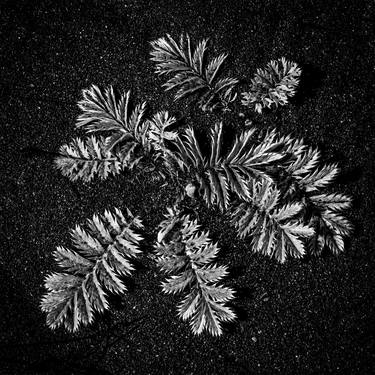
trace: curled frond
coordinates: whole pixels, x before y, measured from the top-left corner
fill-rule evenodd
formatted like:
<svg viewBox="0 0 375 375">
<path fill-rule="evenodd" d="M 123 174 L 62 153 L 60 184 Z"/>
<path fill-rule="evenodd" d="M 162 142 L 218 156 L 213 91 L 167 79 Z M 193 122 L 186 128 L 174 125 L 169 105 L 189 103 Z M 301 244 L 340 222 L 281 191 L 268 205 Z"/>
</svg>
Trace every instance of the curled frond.
<svg viewBox="0 0 375 375">
<path fill-rule="evenodd" d="M 62 325 L 69 331 L 77 331 L 81 325 L 85 326 L 93 322 L 95 312 L 101 313 L 109 308 L 106 291 L 118 294 L 122 294 L 126 291 L 126 287 L 121 279 L 122 275 L 129 276 L 134 268 L 129 260 L 139 255 L 139 244 L 142 238 L 136 231 L 143 226 L 139 218 L 133 216 L 128 209 L 126 217 L 117 207 L 113 212 L 106 210 L 103 215 L 94 215 L 92 219 L 87 221 L 86 229 L 78 225 L 71 231 L 73 246 L 72 250 L 59 245 L 54 253 L 54 257 L 62 272 L 49 274 L 45 280 L 46 293 L 41 300 L 41 310 L 47 313 L 47 324 L 52 330 Z"/>
<path fill-rule="evenodd" d="M 172 275 L 162 283 L 163 291 L 168 294 L 180 294 L 185 292 L 185 296 L 178 306 L 178 315 L 184 320 L 190 320 L 190 324 L 194 334 L 201 334 L 205 329 L 214 336 L 222 335 L 221 323 L 234 320 L 236 316 L 230 307 L 225 304 L 234 298 L 234 291 L 230 288 L 221 286 L 217 284 L 228 274 L 226 266 L 217 266 L 212 263 L 216 257 L 219 249 L 210 239 L 208 232 L 200 232 L 198 223 L 175 209 L 169 209 L 165 220 L 161 223 L 157 242 L 155 246 L 158 267 L 164 272 Z"/>
<path fill-rule="evenodd" d="M 174 74 L 163 86 L 168 90 L 177 89 L 175 100 L 178 100 L 190 95 L 195 94 L 200 98 L 199 101 L 200 108 L 205 111 L 211 111 L 221 105 L 225 110 L 232 101 L 237 97 L 232 91 L 239 80 L 231 78 L 219 78 L 219 73 L 225 60 L 228 55 L 222 54 L 208 62 L 206 58 L 207 43 L 207 39 L 200 41 L 194 49 L 191 43 L 189 35 L 181 35 L 179 42 L 175 41 L 168 33 L 167 36 L 163 37 L 151 42 L 152 49 L 151 54 L 151 60 L 156 63 L 156 67 L 155 72 L 160 75 Z"/>
<path fill-rule="evenodd" d="M 280 59 L 270 61 L 264 69 L 258 69 L 254 77 L 251 81 L 250 91 L 242 93 L 242 105 L 253 108 L 256 112 L 261 113 L 264 108 L 278 107 L 280 105 L 282 106 L 287 104 L 290 97 L 294 96 L 299 82 L 299 78 L 301 74 L 301 70 L 296 63 L 289 61 L 283 57 Z"/>
</svg>

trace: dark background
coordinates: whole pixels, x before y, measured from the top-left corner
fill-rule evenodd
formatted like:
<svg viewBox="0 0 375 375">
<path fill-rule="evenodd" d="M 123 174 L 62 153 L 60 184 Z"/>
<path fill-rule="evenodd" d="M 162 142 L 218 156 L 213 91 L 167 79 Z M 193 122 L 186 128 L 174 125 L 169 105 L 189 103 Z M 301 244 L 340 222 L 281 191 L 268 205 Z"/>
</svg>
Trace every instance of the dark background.
<svg viewBox="0 0 375 375">
<path fill-rule="evenodd" d="M 369 374 L 375 372 L 374 323 L 374 139 L 374 5 L 374 1 L 280 1 L 276 0 L 198 1 L 4 1 L 0 2 L 1 36 L 1 110 L 1 161 L 0 304 L 0 374 L 143 374 L 172 373 L 195 374 L 327 374 Z M 188 325 L 177 318 L 175 307 L 178 298 L 162 295 L 160 285 L 161 277 L 147 258 L 140 263 L 129 294 L 112 302 L 111 312 L 97 319 L 97 323 L 75 335 L 49 331 L 39 307 L 45 275 L 55 268 L 51 254 L 56 245 L 69 244 L 69 228 L 107 207 L 127 207 L 143 217 L 151 237 L 173 195 L 173 186 L 163 186 L 144 175 L 119 177 L 90 184 L 72 183 L 53 168 L 53 152 L 78 134 L 74 127 L 81 90 L 94 83 L 102 86 L 113 85 L 120 90 L 131 89 L 137 101 L 147 100 L 151 111 L 167 109 L 198 129 L 207 130 L 218 118 L 211 114 L 203 115 L 185 103 L 172 104 L 171 95 L 165 94 L 149 60 L 150 41 L 169 33 L 175 37 L 187 31 L 195 41 L 208 36 L 212 55 L 227 51 L 226 73 L 248 82 L 257 67 L 263 67 L 269 60 L 285 56 L 302 66 L 303 74 L 298 94 L 289 106 L 260 116 L 246 113 L 258 128 L 276 127 L 282 134 L 291 133 L 322 149 L 326 160 L 339 162 L 343 172 L 336 189 L 354 197 L 354 204 L 348 215 L 356 228 L 344 254 L 289 261 L 283 265 L 252 253 L 244 241 L 237 240 L 234 231 L 216 211 L 201 210 L 201 221 L 222 248 L 220 262 L 230 265 L 231 275 L 225 283 L 237 290 L 236 306 L 240 321 L 227 327 L 224 337 L 193 336 Z M 244 119 L 232 114 L 224 116 L 229 129 L 241 129 Z"/>
</svg>

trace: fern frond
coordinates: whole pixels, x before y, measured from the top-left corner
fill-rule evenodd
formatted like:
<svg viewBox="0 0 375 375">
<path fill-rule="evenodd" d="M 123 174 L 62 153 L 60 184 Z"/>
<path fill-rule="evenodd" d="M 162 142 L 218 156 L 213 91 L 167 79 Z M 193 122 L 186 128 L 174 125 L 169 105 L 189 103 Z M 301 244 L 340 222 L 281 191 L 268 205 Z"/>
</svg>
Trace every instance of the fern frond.
<svg viewBox="0 0 375 375">
<path fill-rule="evenodd" d="M 238 82 L 238 79 L 228 78 L 219 79 L 218 76 L 227 55 L 222 54 L 206 63 L 207 38 L 199 42 L 194 50 L 189 35 L 181 35 L 179 43 L 174 40 L 168 33 L 167 36 L 163 37 L 151 42 L 152 49 L 151 54 L 151 60 L 156 63 L 156 67 L 155 72 L 160 75 L 175 74 L 163 85 L 167 91 L 177 89 L 175 96 L 175 101 L 196 93 L 200 97 L 199 104 L 201 109 L 205 111 L 211 111 L 220 105 L 226 109 L 229 103 L 233 101 L 236 97 L 232 90 Z"/>
<path fill-rule="evenodd" d="M 298 184 L 307 192 L 311 192 L 316 191 L 322 188 L 330 185 L 339 173 L 339 169 L 336 164 L 329 164 L 319 168 L 318 168 L 313 172 L 308 174 L 298 181 Z"/>
<path fill-rule="evenodd" d="M 279 164 L 284 160 L 286 153 L 282 151 L 282 144 L 277 139 L 275 131 L 267 133 L 260 142 L 256 142 L 253 137 L 255 129 L 247 130 L 237 137 L 226 155 L 222 151 L 223 136 L 222 131 L 222 123 L 217 123 L 211 133 L 210 151 L 207 156 L 202 153 L 193 129 L 189 128 L 182 137 L 176 137 L 177 155 L 183 170 L 193 170 L 204 199 L 208 205 L 217 204 L 222 211 L 228 208 L 231 193 L 235 193 L 242 199 L 247 199 L 249 194 L 246 182 L 250 179 L 263 179 L 270 180 L 271 177 L 268 172 L 268 168 Z"/>
<path fill-rule="evenodd" d="M 81 325 L 85 326 L 93 322 L 95 312 L 101 313 L 109 308 L 105 290 L 113 293 L 120 294 L 127 290 L 119 276 L 128 275 L 135 269 L 130 262 L 131 258 L 135 257 L 140 253 L 139 243 L 143 238 L 135 231 L 142 227 L 142 222 L 127 209 L 127 219 L 117 207 L 113 212 L 105 211 L 103 215 L 94 215 L 92 220 L 87 220 L 87 228 L 85 229 L 78 225 L 72 230 L 73 250 L 59 246 L 53 254 L 58 266 L 64 271 L 60 273 L 52 273 L 45 278 L 45 286 L 48 292 L 44 295 L 41 301 L 41 310 L 47 313 L 47 324 L 52 330 L 62 325 L 69 331 L 77 331 Z"/>
<path fill-rule="evenodd" d="M 308 195 L 307 207 L 312 213 L 310 220 L 311 225 L 315 227 L 315 236 L 309 240 L 308 245 L 309 251 L 315 255 L 320 255 L 325 246 L 334 254 L 344 251 L 344 238 L 349 236 L 353 229 L 351 223 L 342 215 L 342 211 L 351 207 L 351 198 L 342 194 L 335 193 L 329 194 L 320 193 L 320 194 Z"/>
<path fill-rule="evenodd" d="M 309 148 L 302 146 L 298 151 L 293 153 L 294 157 L 296 158 L 292 161 L 285 170 L 289 173 L 295 178 L 300 178 L 306 174 L 310 172 L 317 167 L 321 155 L 319 150 L 311 147 Z"/>
<path fill-rule="evenodd" d="M 253 251 L 273 257 L 280 262 L 284 262 L 288 256 L 299 258 L 305 254 L 304 239 L 313 236 L 314 232 L 312 227 L 305 225 L 300 222 L 303 205 L 297 202 L 285 204 L 279 208 L 280 193 L 270 181 L 263 181 L 257 182 L 252 185 L 251 199 L 247 202 L 239 204 L 232 212 L 232 222 L 237 229 L 239 236 L 243 238 L 250 236 L 253 238 L 251 243 Z"/>
<path fill-rule="evenodd" d="M 251 81 L 250 91 L 242 93 L 242 105 L 253 108 L 256 112 L 261 113 L 264 108 L 278 107 L 280 105 L 282 106 L 287 104 L 290 97 L 294 96 L 299 82 L 299 78 L 301 74 L 301 70 L 296 63 L 288 61 L 283 57 L 280 59 L 270 61 L 264 69 L 258 69 L 254 77 Z"/>
<path fill-rule="evenodd" d="M 133 107 L 130 103 L 130 90 L 117 97 L 112 86 L 104 90 L 102 90 L 94 84 L 90 88 L 82 91 L 83 99 L 77 104 L 83 112 L 78 116 L 76 126 L 85 130 L 89 133 L 98 132 L 111 132 L 111 134 L 106 140 L 106 147 L 108 151 L 114 150 L 116 146 L 129 141 L 135 141 L 140 142 L 145 131 L 144 122 L 144 116 L 146 107 L 146 103 L 144 102 Z"/>
<path fill-rule="evenodd" d="M 85 139 L 75 138 L 68 144 L 61 146 L 59 154 L 54 161 L 56 168 L 60 170 L 63 175 L 74 181 L 81 179 L 87 182 L 98 176 L 101 179 L 105 179 L 110 175 L 114 175 L 118 174 L 125 169 L 131 169 L 135 167 L 139 161 L 135 154 L 135 149 L 137 145 L 134 143 L 128 143 L 127 147 L 115 152 L 109 151 L 106 145 L 106 139 L 102 137 L 97 137 L 92 136 Z"/>
<path fill-rule="evenodd" d="M 170 130 L 170 127 L 175 124 L 176 120 L 175 117 L 169 115 L 168 111 L 162 111 L 155 114 L 152 119 L 147 121 L 147 130 L 148 144 L 152 147 L 153 153 L 153 157 L 155 161 L 161 159 L 168 172 L 171 173 L 172 170 L 176 170 L 174 165 L 176 160 L 174 155 L 169 146 L 170 143 L 174 143 L 177 137 L 177 132 Z"/>
<path fill-rule="evenodd" d="M 163 291 L 168 294 L 178 294 L 188 292 L 178 306 L 178 315 L 184 320 L 190 319 L 190 323 L 193 333 L 199 335 L 205 330 L 215 336 L 222 335 L 221 323 L 234 320 L 236 316 L 234 312 L 225 304 L 234 298 L 234 290 L 217 284 L 228 274 L 226 266 L 217 266 L 211 263 L 216 258 L 219 248 L 209 240 L 209 232 L 200 232 L 198 223 L 175 209 L 169 209 L 165 220 L 161 223 L 157 242 L 155 246 L 158 266 L 166 273 L 179 273 L 169 277 L 162 283 Z"/>
<path fill-rule="evenodd" d="M 309 200 L 313 203 L 315 207 L 317 207 L 322 210 L 341 211 L 350 208 L 352 202 L 352 198 L 343 194 L 335 193 L 330 194 L 320 194 L 309 196 Z"/>
<path fill-rule="evenodd" d="M 111 86 L 102 91 L 97 85 L 93 85 L 88 89 L 82 90 L 83 99 L 77 103 L 82 112 L 78 117 L 76 124 L 77 128 L 82 128 L 88 132 L 115 131 L 125 133 L 131 133 L 139 126 L 143 119 L 146 103 L 138 104 L 132 109 L 130 103 L 130 91 L 121 94 L 119 98 L 116 97 L 113 87 Z"/>
</svg>

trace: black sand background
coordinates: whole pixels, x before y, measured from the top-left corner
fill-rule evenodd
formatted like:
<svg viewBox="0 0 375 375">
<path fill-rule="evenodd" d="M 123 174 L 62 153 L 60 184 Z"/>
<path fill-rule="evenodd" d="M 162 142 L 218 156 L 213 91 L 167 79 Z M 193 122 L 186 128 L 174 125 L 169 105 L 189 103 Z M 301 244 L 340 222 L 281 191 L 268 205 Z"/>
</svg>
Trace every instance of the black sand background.
<svg viewBox="0 0 375 375">
<path fill-rule="evenodd" d="M 375 372 L 374 329 L 374 200 L 374 37 L 373 33 L 374 5 L 372 1 L 211 1 L 2 1 L 0 8 L 1 31 L 0 142 L 1 219 L 0 246 L 0 374 L 274 374 L 369 374 Z M 212 55 L 228 52 L 227 73 L 242 79 L 250 79 L 256 69 L 270 60 L 284 56 L 299 63 L 304 71 L 299 94 L 290 106 L 254 119 L 254 125 L 262 128 L 274 126 L 282 133 L 303 136 L 308 143 L 320 146 L 327 160 L 339 162 L 343 172 L 337 189 L 354 197 L 354 206 L 348 215 L 357 228 L 343 255 L 287 262 L 284 266 L 250 253 L 244 243 L 236 239 L 233 230 L 214 211 L 202 210 L 201 219 L 222 248 L 220 261 L 230 265 L 232 274 L 226 283 L 238 291 L 237 307 L 240 319 L 222 338 L 193 337 L 188 326 L 175 317 L 176 299 L 163 295 L 159 286 L 161 278 L 148 260 L 142 262 L 129 295 L 112 303 L 113 309 L 95 324 L 75 335 L 49 331 L 38 305 L 43 291 L 43 278 L 54 266 L 51 254 L 56 245 L 69 243 L 69 228 L 104 208 L 124 205 L 144 216 L 151 236 L 167 205 L 171 203 L 173 189 L 151 181 L 147 176 L 117 178 L 88 185 L 71 183 L 52 168 L 52 153 L 77 134 L 74 127 L 81 90 L 92 84 L 116 86 L 120 90 L 131 89 L 137 101 L 147 100 L 151 110 L 168 109 L 174 113 L 187 115 L 184 120 L 204 132 L 218 119 L 214 115 L 204 116 L 184 104 L 170 105 L 172 97 L 163 93 L 149 58 L 149 42 L 168 33 L 177 36 L 187 31 L 194 40 L 209 36 Z M 228 114 L 226 122 L 238 130 L 244 120 Z"/>
</svg>

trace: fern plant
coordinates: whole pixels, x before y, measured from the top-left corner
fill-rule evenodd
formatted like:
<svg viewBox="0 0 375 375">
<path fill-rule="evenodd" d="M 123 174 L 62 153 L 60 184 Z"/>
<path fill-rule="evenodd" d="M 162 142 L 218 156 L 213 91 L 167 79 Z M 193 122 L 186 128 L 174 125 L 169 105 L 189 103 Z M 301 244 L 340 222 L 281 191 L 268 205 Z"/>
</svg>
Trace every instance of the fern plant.
<svg viewBox="0 0 375 375">
<path fill-rule="evenodd" d="M 242 104 L 253 109 L 260 114 L 264 108 L 283 106 L 287 104 L 290 97 L 294 96 L 299 82 L 299 78 L 301 74 L 301 70 L 296 63 L 289 61 L 282 57 L 281 59 L 273 60 L 267 64 L 264 69 L 257 69 L 255 76 L 251 80 L 249 91 L 242 93 Z"/>
<path fill-rule="evenodd" d="M 189 35 L 181 35 L 179 43 L 174 40 L 168 33 L 167 36 L 163 37 L 151 42 L 152 49 L 151 54 L 151 60 L 156 63 L 156 67 L 155 72 L 160 75 L 175 74 L 163 85 L 167 91 L 177 89 L 174 100 L 178 100 L 196 93 L 199 98 L 199 107 L 204 111 L 211 111 L 220 106 L 226 110 L 229 104 L 236 99 L 236 94 L 232 91 L 239 80 L 232 78 L 219 78 L 219 74 L 227 55 L 221 54 L 208 62 L 206 57 L 207 45 L 208 40 L 204 39 L 198 43 L 194 50 Z"/>
<path fill-rule="evenodd" d="M 218 336 L 222 334 L 222 322 L 233 321 L 236 317 L 235 312 L 225 304 L 234 298 L 234 291 L 230 288 L 222 286 L 218 284 L 228 273 L 226 266 L 218 266 L 212 263 L 220 249 L 209 238 L 209 232 L 199 232 L 200 228 L 196 220 L 192 220 L 189 216 L 183 215 L 176 207 L 168 210 L 165 220 L 161 222 L 156 245 L 157 264 L 162 271 L 170 276 L 162 284 L 163 291 L 168 294 L 180 294 L 186 291 L 185 296 L 178 306 L 178 316 L 184 320 L 190 320 L 190 325 L 193 333 L 199 335 L 206 329 L 212 336 Z"/>
<path fill-rule="evenodd" d="M 245 201 L 232 208 L 232 221 L 241 237 L 252 237 L 252 247 L 254 251 L 274 257 L 281 262 L 284 262 L 288 254 L 293 257 L 301 257 L 308 250 L 310 254 L 319 255 L 325 247 L 335 254 L 344 250 L 344 238 L 349 236 L 352 230 L 352 224 L 342 215 L 342 211 L 350 207 L 351 199 L 345 195 L 336 193 L 328 193 L 322 190 L 331 185 L 339 172 L 336 164 L 319 165 L 321 155 L 318 149 L 306 146 L 302 140 L 294 140 L 289 136 L 279 138 L 280 143 L 284 144 L 284 151 L 293 156 L 284 161 L 279 167 L 273 180 L 256 182 L 252 181 L 248 183 L 251 187 L 249 196 Z M 286 224 L 288 231 L 296 231 L 294 234 L 298 241 L 290 240 L 290 247 L 279 230 Z"/>
<path fill-rule="evenodd" d="M 86 229 L 78 225 L 71 232 L 73 244 L 73 250 L 59 245 L 54 253 L 54 258 L 63 272 L 49 274 L 45 281 L 45 286 L 48 291 L 43 297 L 41 303 L 41 309 L 47 313 L 47 325 L 53 329 L 63 325 L 69 331 L 77 331 L 81 325 L 85 326 L 93 322 L 95 312 L 101 313 L 109 308 L 106 290 L 120 295 L 126 291 L 126 287 L 120 276 L 129 276 L 134 269 L 130 260 L 140 255 L 139 244 L 143 237 L 136 231 L 144 226 L 139 218 L 134 216 L 127 208 L 127 217 L 117 208 L 112 212 L 106 210 L 103 215 L 94 215 L 92 219 L 87 221 Z"/>
<path fill-rule="evenodd" d="M 219 284 L 228 273 L 227 266 L 214 265 L 219 249 L 210 239 L 208 232 L 201 231 L 198 222 L 177 207 L 186 197 L 195 198 L 196 186 L 208 207 L 215 206 L 229 214 L 239 236 L 250 241 L 250 250 L 283 262 L 289 257 L 300 258 L 307 252 L 318 255 L 327 247 L 335 254 L 344 250 L 344 241 L 353 228 L 342 212 L 350 207 L 351 198 L 343 194 L 328 191 L 339 171 L 336 164 L 321 165 L 321 154 L 317 149 L 308 146 L 300 139 L 280 135 L 274 130 L 259 132 L 254 128 L 246 129 L 236 136 L 231 144 L 224 142 L 224 127 L 221 121 L 210 131 L 207 151 L 191 126 L 181 132 L 173 128 L 177 120 L 165 110 L 150 116 L 146 114 L 146 102 L 132 106 L 129 91 L 119 94 L 111 87 L 103 90 L 94 85 L 83 91 L 83 97 L 78 104 L 81 111 L 75 126 L 89 134 L 84 138 L 76 138 L 61 147 L 54 165 L 69 179 L 86 181 L 118 174 L 125 170 L 148 169 L 149 165 L 165 178 L 170 177 L 178 188 L 176 204 L 160 224 L 155 247 L 157 266 L 169 276 L 161 285 L 166 294 L 185 294 L 178 306 L 178 315 L 184 320 L 189 320 L 194 335 L 206 331 L 215 336 L 223 334 L 222 323 L 235 320 L 235 312 L 227 305 L 234 299 L 234 290 Z M 93 322 L 95 313 L 101 313 L 108 308 L 107 292 L 121 294 L 127 290 L 120 276 L 129 276 L 133 269 L 130 260 L 140 253 L 139 244 L 143 237 L 137 231 L 143 227 L 140 219 L 127 210 L 126 219 L 119 209 L 92 217 L 85 229 L 78 225 L 72 232 L 73 250 L 59 246 L 53 255 L 63 272 L 49 274 L 44 282 L 48 291 L 42 299 L 40 308 L 47 313 L 47 325 L 53 329 L 63 325 L 70 332 Z M 179 43 L 168 35 L 152 42 L 151 60 L 156 63 L 156 72 L 160 75 L 173 75 L 164 86 L 168 90 L 177 89 L 176 100 L 196 93 L 200 108 L 207 112 L 219 108 L 226 109 L 236 98 L 235 87 L 239 81 L 233 78 L 220 78 L 219 73 L 227 56 L 223 54 L 209 61 L 206 56 L 207 40 L 201 40 L 194 49 L 188 36 L 181 35 Z M 258 69 L 249 91 L 242 93 L 242 104 L 262 113 L 262 109 L 286 105 L 295 92 L 301 72 L 297 65 L 284 58 L 270 62 L 265 69 Z"/>
</svg>

